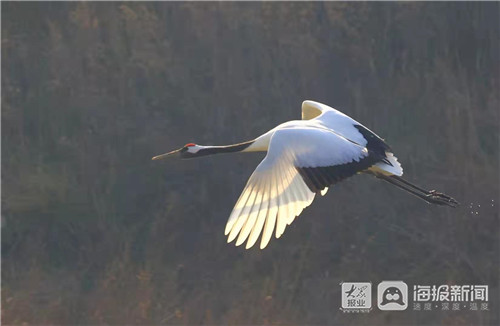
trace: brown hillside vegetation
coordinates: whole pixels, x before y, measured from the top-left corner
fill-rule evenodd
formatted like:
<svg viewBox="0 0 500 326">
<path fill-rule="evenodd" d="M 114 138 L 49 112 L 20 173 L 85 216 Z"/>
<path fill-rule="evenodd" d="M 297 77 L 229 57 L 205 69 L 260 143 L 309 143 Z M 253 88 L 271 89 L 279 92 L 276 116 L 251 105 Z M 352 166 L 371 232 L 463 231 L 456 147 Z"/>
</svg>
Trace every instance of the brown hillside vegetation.
<svg viewBox="0 0 500 326">
<path fill-rule="evenodd" d="M 2 2 L 2 323 L 20 325 L 226 324 L 313 325 L 499 325 L 499 115 L 499 2 L 251 2 Z M 305 98 L 324 102 L 352 116 L 386 139 L 402 162 L 407 180 L 450 194 L 463 204 L 456 209 L 432 206 L 370 176 L 356 176 L 337 185 L 302 213 L 279 240 L 274 239 L 264 251 L 225 244 L 224 225 L 249 175 L 264 155 L 260 154 L 223 155 L 194 160 L 151 161 L 151 157 L 191 142 L 203 144 L 228 144 L 251 139 L 284 121 L 300 118 L 300 104 Z M 375 308 L 367 314 L 346 314 L 339 310 L 341 281 L 371 281 L 375 287 L 381 280 L 402 280 L 409 284 L 487 284 L 490 288 L 489 311 L 424 311 L 384 312 Z"/>
</svg>

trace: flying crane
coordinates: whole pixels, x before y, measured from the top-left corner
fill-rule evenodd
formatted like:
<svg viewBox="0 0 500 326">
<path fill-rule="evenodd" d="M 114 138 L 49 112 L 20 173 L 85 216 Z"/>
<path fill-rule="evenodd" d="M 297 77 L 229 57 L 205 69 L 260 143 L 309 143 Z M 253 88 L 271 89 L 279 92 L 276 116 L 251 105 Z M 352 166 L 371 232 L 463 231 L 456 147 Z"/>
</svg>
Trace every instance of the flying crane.
<svg viewBox="0 0 500 326">
<path fill-rule="evenodd" d="M 274 232 L 277 239 L 281 236 L 285 230 L 304 209 L 311 204 L 316 194 L 325 195 L 329 187 L 358 173 L 370 174 L 412 194 L 431 204 L 455 207 L 460 204 L 452 197 L 433 190 L 428 191 L 401 178 L 403 169 L 389 146 L 380 137 L 358 122 L 341 112 L 321 103 L 307 100 L 302 103 L 302 120 L 285 122 L 253 140 L 226 146 L 206 146 L 190 143 L 177 150 L 156 156 L 151 159 L 157 160 L 172 156 L 178 156 L 184 159 L 194 158 L 221 153 L 248 152 L 264 151 L 268 153 L 250 177 L 230 215 L 225 228 L 229 243 L 236 239 L 237 247 L 246 241 L 246 249 L 252 247 L 262 233 L 260 245 L 261 250 L 267 246 Z"/>
</svg>

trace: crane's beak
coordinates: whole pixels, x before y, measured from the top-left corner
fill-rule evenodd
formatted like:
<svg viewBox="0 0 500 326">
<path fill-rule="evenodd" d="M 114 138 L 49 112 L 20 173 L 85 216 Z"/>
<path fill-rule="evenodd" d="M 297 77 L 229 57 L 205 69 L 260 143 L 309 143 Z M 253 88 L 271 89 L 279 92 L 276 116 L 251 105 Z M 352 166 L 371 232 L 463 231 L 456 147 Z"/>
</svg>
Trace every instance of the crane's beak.
<svg viewBox="0 0 500 326">
<path fill-rule="evenodd" d="M 167 153 L 156 156 L 153 157 L 152 160 L 157 160 L 164 159 L 170 156 L 179 156 L 180 152 L 183 149 L 181 148 Z"/>
</svg>

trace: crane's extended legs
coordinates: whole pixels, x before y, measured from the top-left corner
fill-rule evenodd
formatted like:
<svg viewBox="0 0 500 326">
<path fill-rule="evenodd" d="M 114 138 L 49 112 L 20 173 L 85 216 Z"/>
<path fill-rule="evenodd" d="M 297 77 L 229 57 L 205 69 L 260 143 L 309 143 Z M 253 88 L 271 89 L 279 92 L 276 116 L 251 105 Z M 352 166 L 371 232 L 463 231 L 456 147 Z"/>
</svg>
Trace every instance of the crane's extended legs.
<svg viewBox="0 0 500 326">
<path fill-rule="evenodd" d="M 376 178 L 377 177 L 402 189 L 424 200 L 429 203 L 440 205 L 445 205 L 453 207 L 457 207 L 459 204 L 455 199 L 449 196 L 439 192 L 432 190 L 428 191 L 417 186 L 409 182 L 398 176 L 393 175 L 389 176 L 381 174 L 376 174 Z"/>
</svg>

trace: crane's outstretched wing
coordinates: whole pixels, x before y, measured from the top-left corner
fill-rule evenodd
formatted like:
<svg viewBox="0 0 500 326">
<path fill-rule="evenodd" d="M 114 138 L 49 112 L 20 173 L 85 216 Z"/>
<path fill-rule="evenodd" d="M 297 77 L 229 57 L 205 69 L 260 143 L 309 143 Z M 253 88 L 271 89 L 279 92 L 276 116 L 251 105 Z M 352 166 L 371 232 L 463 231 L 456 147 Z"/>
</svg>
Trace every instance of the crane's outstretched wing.
<svg viewBox="0 0 500 326">
<path fill-rule="evenodd" d="M 374 164 L 378 158 L 371 157 L 365 147 L 359 145 L 331 131 L 314 128 L 279 129 L 272 135 L 267 155 L 259 165 L 249 179 L 228 220 L 225 230 L 229 242 L 237 238 L 236 245 L 240 245 L 248 239 L 246 249 L 252 247 L 262 232 L 260 248 L 265 248 L 270 240 L 274 229 L 277 239 L 281 236 L 287 226 L 301 213 L 303 209 L 311 204 L 316 193 L 324 191 L 326 187 L 367 168 Z"/>
<path fill-rule="evenodd" d="M 370 139 L 375 139 L 380 141 L 382 146 L 389 148 L 380 137 L 357 121 L 345 114 L 327 105 L 318 102 L 307 100 L 302 103 L 302 119 L 305 120 L 316 119 L 322 122 L 323 125 L 346 138 L 363 146 L 367 146 Z"/>
<path fill-rule="evenodd" d="M 305 120 L 315 119 L 327 128 L 356 143 L 367 148 L 369 151 L 374 152 L 382 156 L 386 156 L 386 160 L 378 163 L 377 167 L 384 173 L 392 174 L 400 176 L 403 174 L 403 169 L 397 159 L 392 152 L 391 148 L 385 143 L 385 141 L 372 131 L 357 121 L 345 114 L 327 105 L 306 99 L 302 104 L 302 119 Z"/>
</svg>

